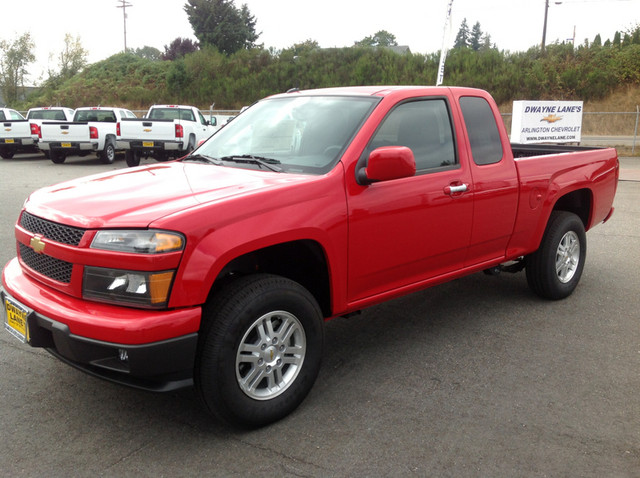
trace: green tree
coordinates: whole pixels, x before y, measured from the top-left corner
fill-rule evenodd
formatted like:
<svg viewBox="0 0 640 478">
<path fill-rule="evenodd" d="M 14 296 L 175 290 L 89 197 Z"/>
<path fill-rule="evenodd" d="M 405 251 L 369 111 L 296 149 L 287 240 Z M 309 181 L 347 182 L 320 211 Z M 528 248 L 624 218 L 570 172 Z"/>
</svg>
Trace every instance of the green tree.
<svg viewBox="0 0 640 478">
<path fill-rule="evenodd" d="M 0 90 L 2 91 L 5 102 L 10 103 L 15 103 L 19 98 L 20 88 L 24 88 L 24 82 L 27 75 L 28 75 L 27 66 L 35 61 L 35 56 L 33 52 L 35 45 L 31 38 L 30 33 L 25 33 L 12 42 L 4 40 L 0 41 Z"/>
<path fill-rule="evenodd" d="M 471 48 L 475 51 L 481 50 L 482 43 L 482 39 L 483 35 L 480 24 L 479 22 L 476 22 L 472 28 L 469 40 L 469 44 Z"/>
<path fill-rule="evenodd" d="M 456 36 L 454 44 L 454 48 L 468 48 L 470 44 L 470 33 L 466 18 L 464 18 L 461 24 L 458 32 Z"/>
<path fill-rule="evenodd" d="M 614 35 L 613 44 L 614 47 L 619 48 L 620 48 L 621 44 L 621 35 L 619 31 L 616 31 Z"/>
<path fill-rule="evenodd" d="M 153 61 L 157 61 L 161 59 L 162 54 L 160 50 L 154 47 L 145 45 L 144 47 L 135 49 L 130 51 L 137 57 Z"/>
<path fill-rule="evenodd" d="M 601 35 L 597 34 L 592 43 L 592 46 L 597 47 L 603 46 L 602 45 Z"/>
<path fill-rule="evenodd" d="M 255 30 L 256 20 L 245 4 L 239 9 L 235 7 L 233 0 L 188 0 L 184 7 L 195 34 L 201 44 L 214 46 L 222 53 L 230 55 L 242 49 L 250 49 L 256 47 L 255 42 L 259 35 Z"/>
<path fill-rule="evenodd" d="M 73 37 L 71 34 L 67 33 L 64 40 L 64 47 L 62 51 L 58 56 L 59 61 L 58 65 L 60 69 L 59 72 L 59 76 L 64 79 L 72 77 L 83 69 L 86 65 L 88 52 L 82 46 L 79 36 Z"/>
<path fill-rule="evenodd" d="M 383 47 L 398 46 L 395 35 L 390 33 L 385 30 L 380 30 L 372 36 L 368 36 L 361 40 L 355 43 L 356 46 L 365 46 L 376 47 L 380 46 Z"/>
</svg>

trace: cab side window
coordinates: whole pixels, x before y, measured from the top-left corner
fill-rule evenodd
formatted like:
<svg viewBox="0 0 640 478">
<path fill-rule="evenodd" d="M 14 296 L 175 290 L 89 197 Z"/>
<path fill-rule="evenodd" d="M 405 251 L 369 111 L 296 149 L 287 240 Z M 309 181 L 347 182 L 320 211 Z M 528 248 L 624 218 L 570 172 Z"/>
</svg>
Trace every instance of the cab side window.
<svg viewBox="0 0 640 478">
<path fill-rule="evenodd" d="M 389 113 L 374 136 L 368 149 L 369 152 L 380 146 L 405 146 L 410 148 L 414 155 L 417 173 L 457 164 L 451 122 L 448 108 L 444 99 L 431 99 L 407 102 L 400 105 Z"/>
<path fill-rule="evenodd" d="M 460 105 L 468 134 L 474 162 L 478 165 L 486 165 L 500 162 L 503 156 L 503 151 L 500 137 L 495 117 L 488 102 L 484 98 L 478 97 L 462 97 L 460 100 Z"/>
</svg>

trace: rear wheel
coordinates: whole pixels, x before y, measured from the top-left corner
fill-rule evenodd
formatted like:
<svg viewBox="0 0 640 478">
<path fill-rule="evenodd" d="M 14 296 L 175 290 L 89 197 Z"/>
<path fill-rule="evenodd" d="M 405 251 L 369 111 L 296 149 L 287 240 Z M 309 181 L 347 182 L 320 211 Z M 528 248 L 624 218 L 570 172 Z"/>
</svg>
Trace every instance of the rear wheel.
<svg viewBox="0 0 640 478">
<path fill-rule="evenodd" d="M 232 424 L 247 427 L 258 427 L 279 420 L 294 410 L 303 400 L 311 389 L 319 370 L 323 345 L 323 323 L 321 311 L 313 296 L 299 284 L 283 277 L 260 274 L 241 278 L 222 289 L 205 309 L 195 372 L 196 387 L 203 401 L 212 414 Z"/>
<path fill-rule="evenodd" d="M 2 157 L 4 159 L 9 159 L 13 158 L 14 154 L 14 151 L 6 150 L 0 150 L 0 157 Z"/>
<path fill-rule="evenodd" d="M 61 164 L 65 162 L 66 157 L 64 153 L 60 151 L 51 149 L 49 155 L 50 153 L 50 158 L 52 162 L 56 164 Z"/>
<path fill-rule="evenodd" d="M 139 165 L 140 164 L 141 156 L 140 152 L 131 150 L 126 150 L 125 153 L 125 158 L 126 162 L 129 167 L 134 167 Z"/>
<path fill-rule="evenodd" d="M 110 138 L 106 139 L 103 151 L 99 154 L 100 161 L 106 164 L 110 164 L 114 162 L 116 154 L 115 143 L 113 139 Z"/>
<path fill-rule="evenodd" d="M 582 273 L 586 256 L 586 236 L 583 224 L 579 217 L 572 213 L 564 211 L 553 211 L 551 215 L 541 243 L 538 250 L 526 258 L 526 275 L 529 286 L 536 294 L 544 298 L 556 300 L 569 296 L 576 288 Z"/>
</svg>

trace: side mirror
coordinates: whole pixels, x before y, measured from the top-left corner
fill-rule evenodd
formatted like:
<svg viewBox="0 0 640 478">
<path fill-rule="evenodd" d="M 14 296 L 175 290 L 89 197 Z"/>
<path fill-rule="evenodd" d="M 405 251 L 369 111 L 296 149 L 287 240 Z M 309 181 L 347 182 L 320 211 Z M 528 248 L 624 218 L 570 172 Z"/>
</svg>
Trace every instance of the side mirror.
<svg viewBox="0 0 640 478">
<path fill-rule="evenodd" d="M 384 146 L 376 149 L 370 153 L 367 166 L 362 168 L 358 171 L 357 178 L 359 184 L 367 185 L 379 181 L 384 181 L 414 176 L 416 171 L 415 159 L 412 150 L 405 146 Z"/>
<path fill-rule="evenodd" d="M 214 126 L 218 125 L 217 124 L 217 118 L 212 116 L 210 120 L 211 121 L 207 121 L 207 125 Z"/>
</svg>

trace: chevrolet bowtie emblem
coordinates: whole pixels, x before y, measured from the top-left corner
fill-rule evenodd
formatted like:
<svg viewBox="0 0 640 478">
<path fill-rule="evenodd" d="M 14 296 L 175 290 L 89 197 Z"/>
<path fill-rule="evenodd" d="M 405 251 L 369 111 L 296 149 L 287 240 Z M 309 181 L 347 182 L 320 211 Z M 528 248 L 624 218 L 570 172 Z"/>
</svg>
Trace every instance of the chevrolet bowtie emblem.
<svg viewBox="0 0 640 478">
<path fill-rule="evenodd" d="M 150 132 L 153 130 L 150 128 L 146 128 L 142 131 L 146 132 Z"/>
<path fill-rule="evenodd" d="M 68 135 L 70 133 L 67 131 L 62 131 L 60 132 L 64 135 Z"/>
<path fill-rule="evenodd" d="M 554 114 L 551 114 L 541 119 L 540 122 L 545 121 L 549 123 L 554 123 L 558 121 L 562 120 L 562 117 Z"/>
<path fill-rule="evenodd" d="M 41 254 L 44 250 L 46 244 L 38 237 L 36 236 L 31 238 L 30 242 L 30 246 L 36 253 Z"/>
</svg>

